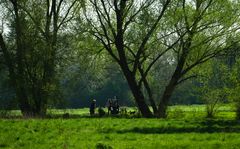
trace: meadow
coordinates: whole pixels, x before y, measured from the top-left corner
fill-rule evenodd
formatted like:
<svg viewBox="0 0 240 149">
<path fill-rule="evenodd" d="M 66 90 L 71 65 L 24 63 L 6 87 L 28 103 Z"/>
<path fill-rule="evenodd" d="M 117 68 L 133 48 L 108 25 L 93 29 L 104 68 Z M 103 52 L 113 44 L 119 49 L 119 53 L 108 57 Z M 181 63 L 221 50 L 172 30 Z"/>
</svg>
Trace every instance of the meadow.
<svg viewBox="0 0 240 149">
<path fill-rule="evenodd" d="M 52 148 L 67 149 L 69 148 L 92 149 L 96 148 L 101 149 L 136 149 L 159 148 L 209 148 L 240 148 L 240 122 L 235 120 L 235 116 L 234 109 L 228 105 L 219 108 L 215 118 L 211 119 L 207 119 L 205 116 L 205 106 L 195 105 L 191 106 L 172 106 L 169 110 L 169 115 L 167 119 L 158 119 L 154 118 L 148 119 L 135 116 L 101 117 L 88 117 L 88 109 L 76 109 L 58 110 L 54 109 L 49 111 L 49 114 L 54 115 L 50 118 L 34 118 L 25 119 L 15 116 L 17 117 L 0 118 L 0 148 L 9 148 L 13 149 L 20 148 L 34 149 L 45 148 L 43 149 Z M 70 118 L 62 118 L 63 113 L 70 113 Z M 20 111 L 12 111 L 12 114 L 18 115 Z"/>
</svg>

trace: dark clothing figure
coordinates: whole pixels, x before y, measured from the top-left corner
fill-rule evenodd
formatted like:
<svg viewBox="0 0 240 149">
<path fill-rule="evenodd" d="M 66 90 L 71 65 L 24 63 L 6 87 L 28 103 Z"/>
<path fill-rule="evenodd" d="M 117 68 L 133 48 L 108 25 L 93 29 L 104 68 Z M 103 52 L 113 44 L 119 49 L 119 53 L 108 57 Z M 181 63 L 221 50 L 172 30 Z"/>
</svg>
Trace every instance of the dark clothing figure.
<svg viewBox="0 0 240 149">
<path fill-rule="evenodd" d="M 108 99 L 107 104 L 108 112 L 108 116 L 110 112 L 113 113 L 111 112 L 112 110 L 112 100 L 110 99 Z"/>
<path fill-rule="evenodd" d="M 109 114 L 109 113 L 114 114 L 118 114 L 119 112 L 119 106 L 118 101 L 115 95 L 114 99 L 108 99 L 107 103 L 106 104 L 107 109 L 108 107 L 108 116 Z"/>
<path fill-rule="evenodd" d="M 113 105 L 112 109 L 111 114 L 118 114 L 119 112 L 119 107 L 118 100 L 116 98 L 113 103 Z"/>
<path fill-rule="evenodd" d="M 96 102 L 96 100 L 92 100 L 90 107 L 90 114 L 91 116 L 95 114 Z"/>
</svg>

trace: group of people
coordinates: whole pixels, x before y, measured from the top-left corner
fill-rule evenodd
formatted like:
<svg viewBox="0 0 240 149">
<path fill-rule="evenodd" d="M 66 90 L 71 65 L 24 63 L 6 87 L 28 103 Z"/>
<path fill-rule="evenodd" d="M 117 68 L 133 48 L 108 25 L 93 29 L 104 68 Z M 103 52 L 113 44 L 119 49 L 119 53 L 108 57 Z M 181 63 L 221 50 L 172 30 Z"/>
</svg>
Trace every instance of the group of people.
<svg viewBox="0 0 240 149">
<path fill-rule="evenodd" d="M 108 114 L 111 114 L 109 113 L 114 114 L 118 114 L 119 112 L 119 104 L 117 98 L 116 100 L 116 96 L 114 99 L 108 99 L 106 106 L 108 109 Z"/>
<path fill-rule="evenodd" d="M 106 106 L 108 110 L 108 115 L 111 114 L 118 114 L 119 112 L 119 108 L 120 108 L 118 100 L 115 95 L 114 99 L 108 99 L 106 105 Z M 90 115 L 94 115 L 95 113 L 96 104 L 96 100 L 94 99 L 93 99 L 90 106 Z"/>
</svg>

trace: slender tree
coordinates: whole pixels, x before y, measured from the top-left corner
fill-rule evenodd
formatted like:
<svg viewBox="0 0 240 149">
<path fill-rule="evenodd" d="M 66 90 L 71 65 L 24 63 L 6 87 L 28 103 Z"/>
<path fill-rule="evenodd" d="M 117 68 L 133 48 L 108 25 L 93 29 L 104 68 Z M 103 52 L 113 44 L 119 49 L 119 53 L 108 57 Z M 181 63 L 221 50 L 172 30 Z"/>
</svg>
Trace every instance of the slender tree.
<svg viewBox="0 0 240 149">
<path fill-rule="evenodd" d="M 172 49 L 175 54 L 176 67 L 164 91 L 158 106 L 158 113 L 159 117 L 165 117 L 167 116 L 166 112 L 168 104 L 173 93 L 177 85 L 191 78 L 197 77 L 197 73 L 192 75 L 189 73 L 195 68 L 220 54 L 229 48 L 226 47 L 231 46 L 226 44 L 226 39 L 232 36 L 237 32 L 239 28 L 234 26 L 235 22 L 237 21 L 237 17 L 235 14 L 237 9 L 233 8 L 233 3 L 230 1 L 217 1 L 209 0 L 203 1 L 199 0 L 193 1 L 185 1 L 185 0 L 176 3 L 175 12 L 173 19 L 175 22 L 172 27 L 177 28 L 177 33 L 173 35 L 180 39 L 177 45 L 172 48 Z M 177 11 L 178 15 L 175 15 Z"/>
</svg>

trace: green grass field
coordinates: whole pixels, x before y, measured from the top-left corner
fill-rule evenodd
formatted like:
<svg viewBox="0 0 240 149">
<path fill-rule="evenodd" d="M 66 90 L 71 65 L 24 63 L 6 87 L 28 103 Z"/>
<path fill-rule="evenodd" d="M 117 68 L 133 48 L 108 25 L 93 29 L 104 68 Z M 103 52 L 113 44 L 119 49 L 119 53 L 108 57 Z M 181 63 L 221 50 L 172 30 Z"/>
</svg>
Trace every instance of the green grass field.
<svg viewBox="0 0 240 149">
<path fill-rule="evenodd" d="M 88 109 L 60 110 L 50 110 L 49 113 L 61 115 L 62 113 L 66 112 L 70 113 L 70 118 L 64 119 L 59 116 L 54 118 L 44 119 L 26 119 L 16 118 L 0 119 L 0 148 L 10 148 L 15 149 L 22 148 L 37 149 L 41 148 L 45 149 L 52 148 L 66 149 L 69 148 L 92 149 L 96 148 L 103 149 L 116 149 L 139 149 L 158 148 L 162 149 L 169 148 L 217 148 L 240 148 L 240 122 L 235 121 L 235 114 L 233 110 L 230 106 L 224 106 L 218 109 L 219 111 L 214 119 L 206 119 L 205 117 L 204 106 L 199 106 L 174 106 L 169 108 L 169 117 L 166 119 L 150 119 L 129 117 L 127 118 L 106 117 L 102 118 L 91 118 L 87 117 Z M 81 115 L 78 117 L 71 117 L 71 115 Z M 19 114 L 19 111 L 13 111 L 14 114 Z"/>
</svg>

